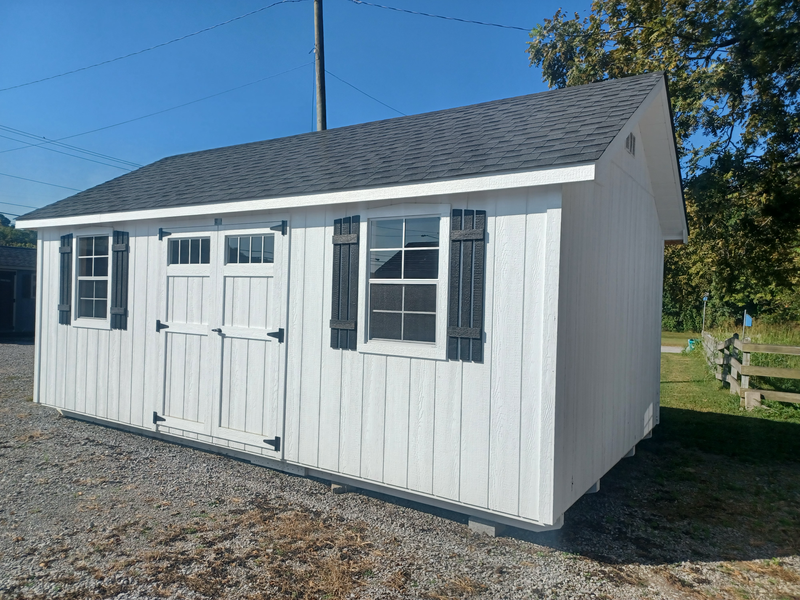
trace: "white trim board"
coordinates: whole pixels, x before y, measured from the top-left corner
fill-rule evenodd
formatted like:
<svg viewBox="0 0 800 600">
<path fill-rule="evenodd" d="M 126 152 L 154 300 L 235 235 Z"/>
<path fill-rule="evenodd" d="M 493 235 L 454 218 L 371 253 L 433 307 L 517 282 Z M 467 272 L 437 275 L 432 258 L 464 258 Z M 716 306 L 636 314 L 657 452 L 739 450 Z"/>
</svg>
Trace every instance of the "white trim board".
<svg viewBox="0 0 800 600">
<path fill-rule="evenodd" d="M 360 202 L 417 198 L 438 195 L 475 192 L 528 187 L 595 180 L 595 162 L 563 167 L 480 177 L 473 177 L 387 187 L 274 198 L 233 201 L 229 202 L 100 214 L 25 220 L 17 220 L 20 229 L 36 229 L 48 227 L 80 225 L 176 217 L 234 213 Z"/>
</svg>

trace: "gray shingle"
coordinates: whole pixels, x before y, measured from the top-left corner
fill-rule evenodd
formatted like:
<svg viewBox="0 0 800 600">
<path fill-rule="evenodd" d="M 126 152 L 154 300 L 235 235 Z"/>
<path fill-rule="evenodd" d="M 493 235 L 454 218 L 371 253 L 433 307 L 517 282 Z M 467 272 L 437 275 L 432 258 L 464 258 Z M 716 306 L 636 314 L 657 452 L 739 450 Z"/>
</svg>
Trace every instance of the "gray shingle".
<svg viewBox="0 0 800 600">
<path fill-rule="evenodd" d="M 216 203 L 389 186 L 475 175 L 486 175 L 596 160 L 657 83 L 663 79 L 659 72 L 451 109 L 169 157 L 25 215 L 17 221 Z"/>
</svg>

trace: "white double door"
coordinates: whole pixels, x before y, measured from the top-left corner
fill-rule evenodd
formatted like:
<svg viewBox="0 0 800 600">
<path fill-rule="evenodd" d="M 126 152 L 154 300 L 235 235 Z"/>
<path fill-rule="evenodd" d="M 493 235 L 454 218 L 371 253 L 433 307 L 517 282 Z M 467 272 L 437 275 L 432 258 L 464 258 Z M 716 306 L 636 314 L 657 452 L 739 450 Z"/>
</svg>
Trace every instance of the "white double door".
<svg viewBox="0 0 800 600">
<path fill-rule="evenodd" d="M 246 226 L 218 226 L 213 231 L 175 228 L 163 240 L 163 259 L 166 266 L 166 283 L 160 322 L 156 324 L 162 337 L 163 399 L 154 417 L 155 424 L 264 448 L 277 457 L 283 456 L 280 441 L 283 436 L 285 357 L 284 333 L 287 301 L 288 245 L 285 221 L 270 221 Z"/>
</svg>

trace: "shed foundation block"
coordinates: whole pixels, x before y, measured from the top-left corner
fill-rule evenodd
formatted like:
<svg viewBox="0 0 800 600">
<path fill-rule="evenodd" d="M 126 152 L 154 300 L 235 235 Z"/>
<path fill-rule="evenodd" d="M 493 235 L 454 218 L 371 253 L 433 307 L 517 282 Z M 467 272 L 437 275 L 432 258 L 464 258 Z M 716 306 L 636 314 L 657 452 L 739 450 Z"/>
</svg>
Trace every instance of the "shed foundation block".
<svg viewBox="0 0 800 600">
<path fill-rule="evenodd" d="M 624 456 L 623 458 L 629 458 L 634 456 L 635 454 L 636 446 L 633 446 Z"/>
<path fill-rule="evenodd" d="M 340 494 L 351 493 L 357 489 L 351 486 L 332 482 L 331 485 L 331 492 L 334 494 Z"/>
<path fill-rule="evenodd" d="M 600 488 L 600 480 L 598 480 L 584 493 L 589 494 L 593 494 L 599 492 Z"/>
<path fill-rule="evenodd" d="M 502 534 L 506 530 L 506 526 L 498 523 L 473 517 L 469 517 L 468 525 L 470 530 L 474 533 L 487 535 L 491 537 L 495 537 Z"/>
</svg>

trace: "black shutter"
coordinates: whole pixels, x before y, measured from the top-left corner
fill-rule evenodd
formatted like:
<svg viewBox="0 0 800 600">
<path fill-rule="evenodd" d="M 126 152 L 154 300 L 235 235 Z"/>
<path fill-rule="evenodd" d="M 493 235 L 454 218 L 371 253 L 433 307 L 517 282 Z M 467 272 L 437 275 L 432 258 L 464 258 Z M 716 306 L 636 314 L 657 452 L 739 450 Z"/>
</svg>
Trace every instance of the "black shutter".
<svg viewBox="0 0 800 600">
<path fill-rule="evenodd" d="M 451 218 L 450 280 L 448 322 L 448 359 L 453 360 L 483 362 L 484 277 L 485 273 L 485 240 L 486 212 L 482 211 L 454 209 Z"/>
<path fill-rule="evenodd" d="M 69 325 L 71 321 L 72 276 L 72 246 L 73 234 L 61 236 L 61 244 L 59 249 L 60 257 L 60 291 L 58 308 L 60 324 Z"/>
<path fill-rule="evenodd" d="M 128 307 L 128 290 L 129 232 L 113 231 L 112 258 L 111 299 L 110 307 L 111 329 L 127 330 Z"/>
<path fill-rule="evenodd" d="M 332 309 L 330 325 L 331 331 L 331 347 L 335 349 L 346 349 L 355 350 L 357 346 L 358 277 L 359 269 L 359 236 L 360 216 L 353 216 L 334 220 L 333 251 L 333 272 Z"/>
</svg>

